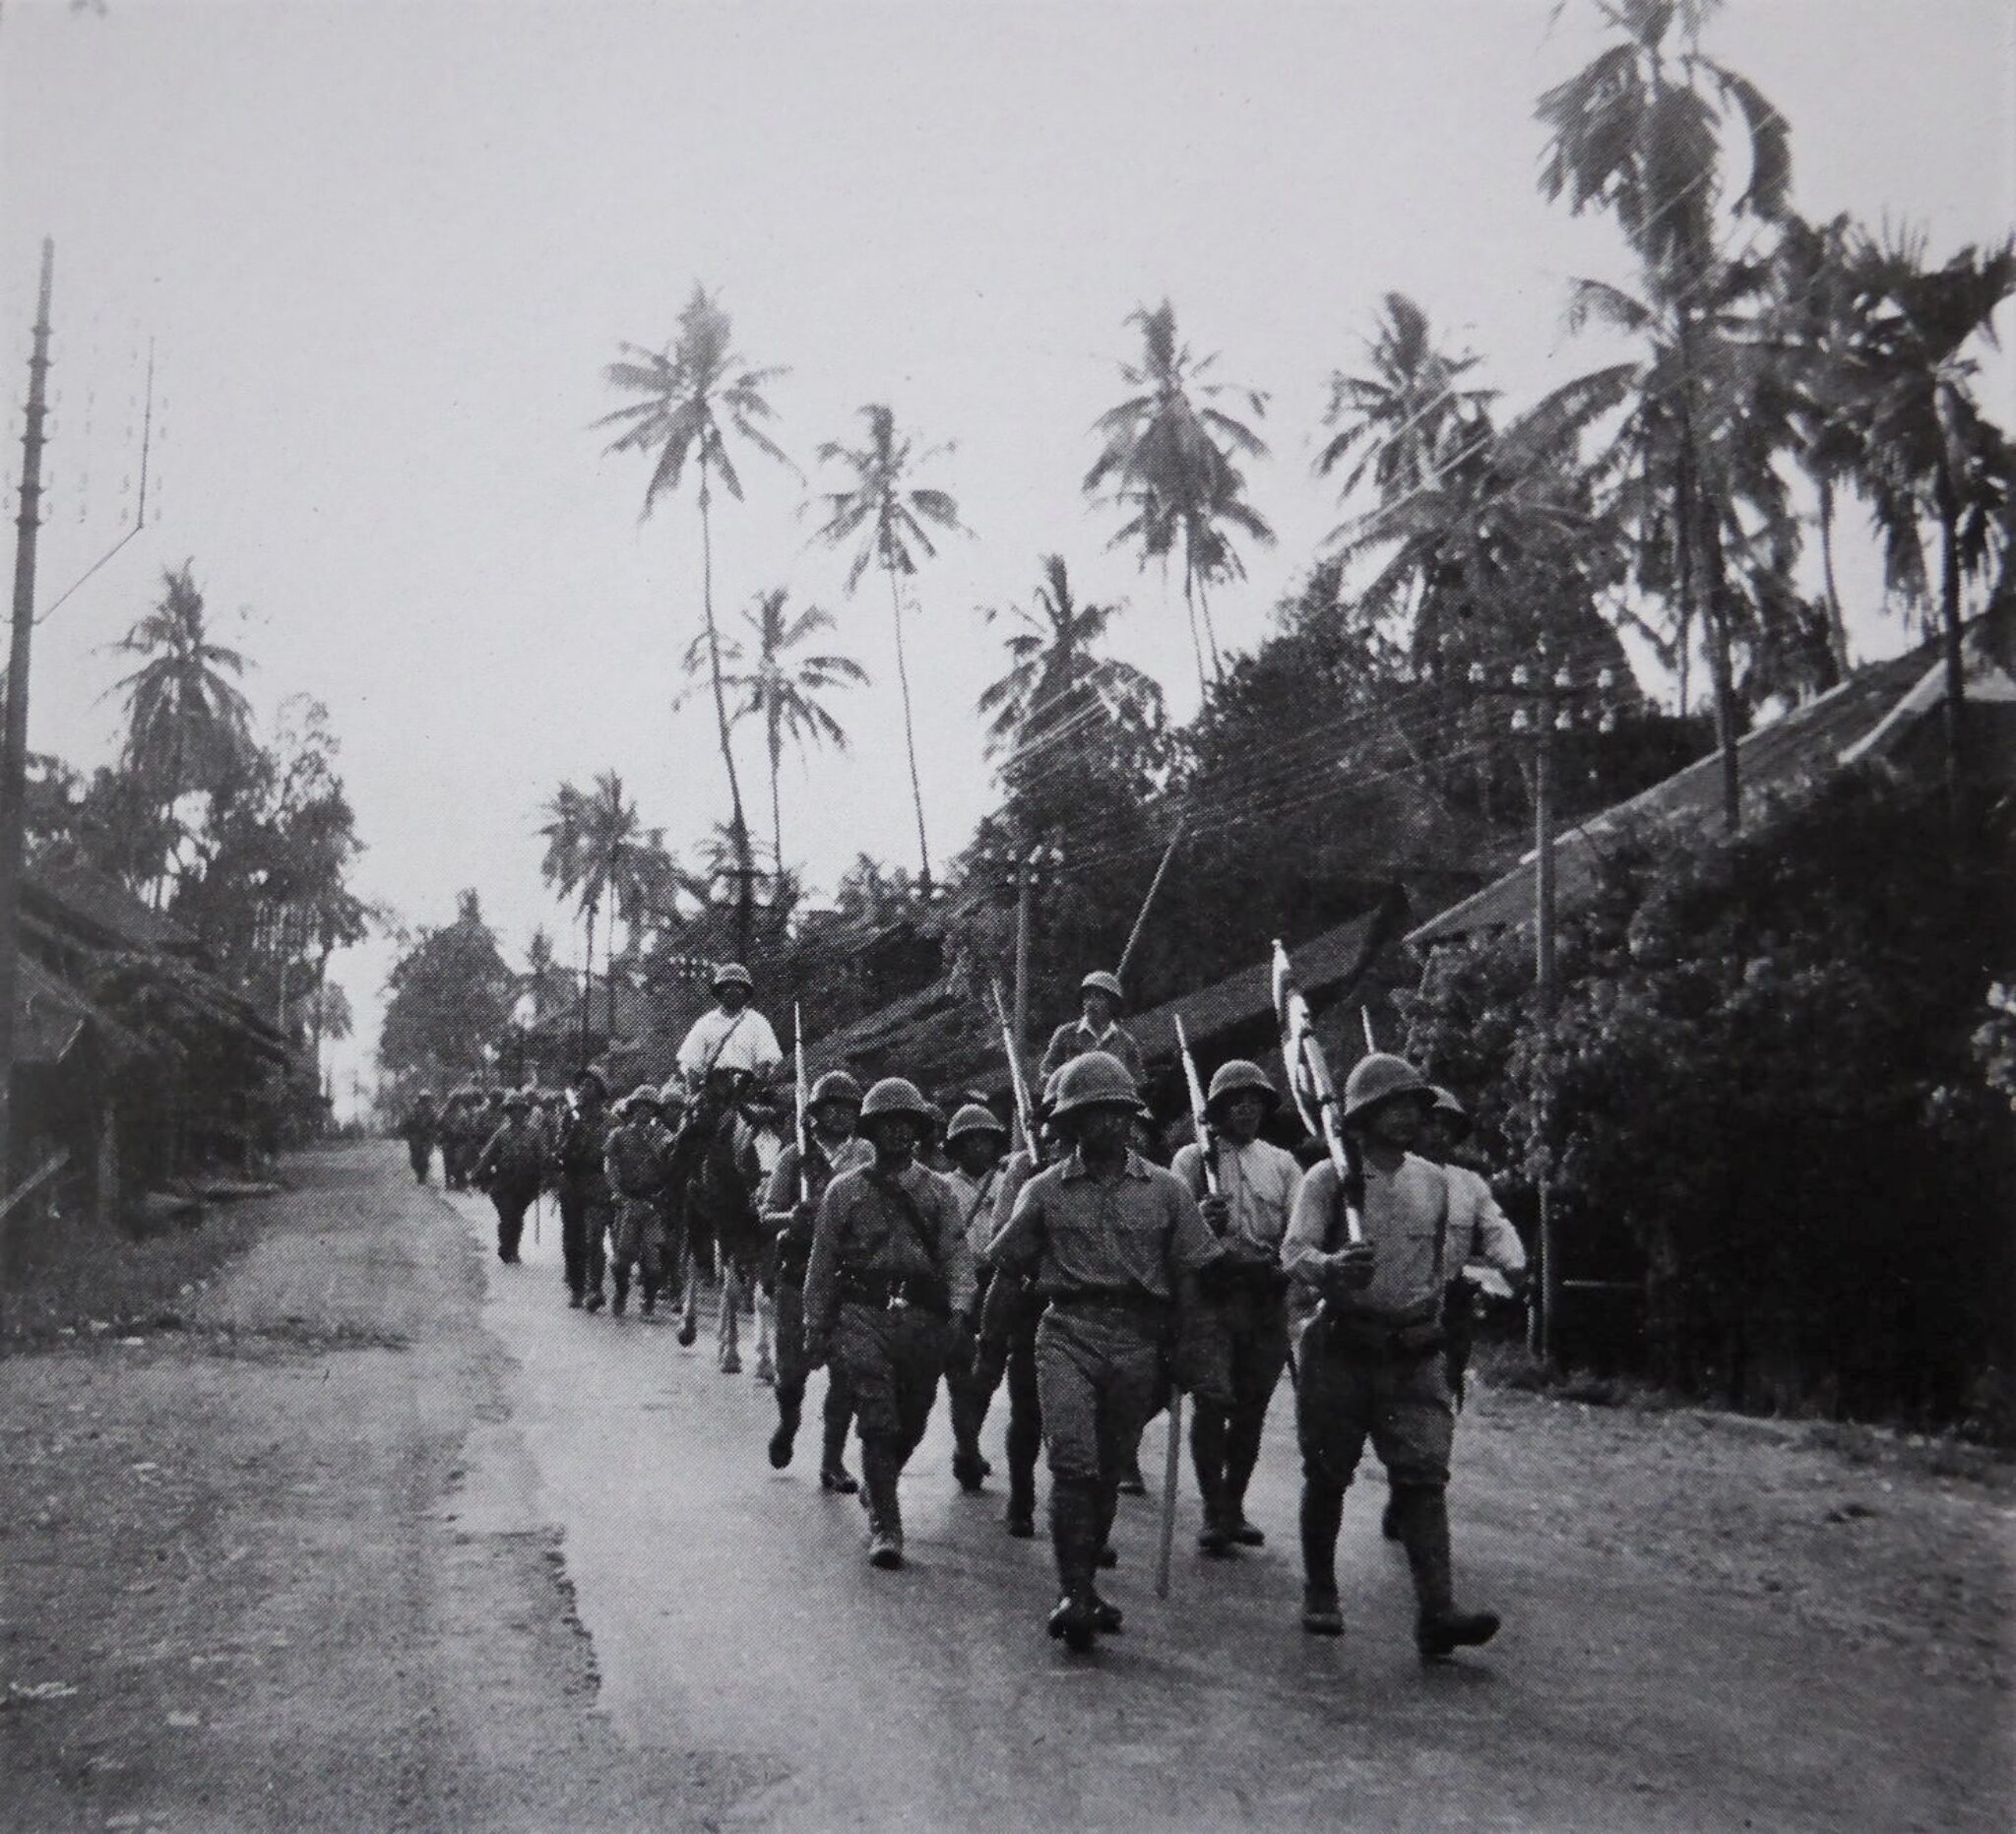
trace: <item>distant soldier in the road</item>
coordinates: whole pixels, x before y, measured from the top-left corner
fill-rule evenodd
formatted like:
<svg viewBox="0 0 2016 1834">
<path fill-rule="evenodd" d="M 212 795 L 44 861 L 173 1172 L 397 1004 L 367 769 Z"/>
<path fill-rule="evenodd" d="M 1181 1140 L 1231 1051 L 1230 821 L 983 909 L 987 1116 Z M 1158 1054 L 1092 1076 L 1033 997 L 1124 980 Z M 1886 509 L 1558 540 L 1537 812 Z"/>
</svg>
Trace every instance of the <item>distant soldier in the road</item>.
<svg viewBox="0 0 2016 1834">
<path fill-rule="evenodd" d="M 424 1184 L 427 1180 L 440 1120 L 429 1092 L 420 1091 L 403 1120 L 400 1131 L 406 1143 L 416 1182 Z"/>
<path fill-rule="evenodd" d="M 1195 1197 L 1226 1252 L 1200 1285 L 1199 1301 L 1184 1349 L 1194 1397 L 1191 1450 L 1205 1511 L 1199 1546 L 1216 1556 L 1235 1546 L 1262 1546 L 1265 1535 L 1244 1517 L 1244 1497 L 1260 1452 L 1265 1417 L 1288 1359 L 1287 1281 L 1279 1256 L 1302 1174 L 1292 1155 L 1258 1136 L 1280 1099 L 1267 1074 L 1251 1061 L 1232 1059 L 1214 1074 L 1206 1102 L 1218 1194 L 1206 1194 L 1204 1144 L 1185 1145 L 1170 1168 Z"/>
<path fill-rule="evenodd" d="M 616 1212 L 613 1263 L 613 1316 L 625 1314 L 634 1270 L 640 1272 L 640 1313 L 651 1318 L 662 1277 L 664 1230 L 660 1206 L 670 1140 L 660 1119 L 659 1092 L 655 1086 L 643 1083 L 624 1101 L 617 1124 L 609 1133 L 602 1163 Z"/>
<path fill-rule="evenodd" d="M 572 1089 L 573 1100 L 548 1150 L 559 1200 L 564 1270 L 570 1306 L 598 1310 L 603 1302 L 604 1241 L 613 1214 L 603 1163 L 609 1125 L 604 1079 L 598 1071 L 586 1067 L 576 1076 Z"/>
<path fill-rule="evenodd" d="M 832 1358 L 852 1395 L 862 1446 L 863 1487 L 870 1518 L 869 1557 L 878 1568 L 903 1565 L 903 1530 L 898 1495 L 900 1473 L 924 1433 L 946 1360 L 971 1355 L 973 1269 L 952 1192 L 942 1178 L 914 1164 L 916 1146 L 929 1119 L 929 1106 L 911 1082 L 890 1077 L 873 1086 L 863 1104 L 859 1123 L 875 1152 L 873 1164 L 835 1177 L 820 1205 L 804 1289 L 805 1338 L 808 1360 L 814 1366 Z"/>
<path fill-rule="evenodd" d="M 1069 1156 L 1025 1185 L 1006 1226 L 989 1245 L 987 1258 L 1002 1272 L 1033 1272 L 1038 1292 L 1049 1302 L 1038 1331 L 1037 1352 L 1045 1444 L 1051 1478 L 1050 1515 L 1061 1597 L 1049 1618 L 1050 1632 L 1076 1651 L 1090 1647 L 1096 1633 L 1120 1628 L 1120 1613 L 1097 1594 L 1094 1574 L 1113 1521 L 1121 1464 L 1166 1390 L 1168 1343 L 1194 1299 L 1194 1276 L 1223 1254 L 1188 1190 L 1173 1174 L 1148 1163 L 1126 1145 L 1137 1099 L 1134 1080 L 1117 1057 L 1096 1050 L 1070 1061 L 1059 1078 L 1053 1119 L 1073 1143 Z"/>
<path fill-rule="evenodd" d="M 1343 1628 L 1335 1572 L 1335 1547 L 1345 1494 L 1368 1438 L 1389 1475 L 1397 1535 L 1408 1554 L 1418 1600 L 1417 1646 L 1425 1658 L 1489 1641 L 1500 1621 L 1489 1612 L 1461 1612 L 1454 1605 L 1446 1504 L 1454 1411 L 1445 1365 L 1444 1289 L 1450 1277 L 1452 1241 L 1449 1182 L 1441 1169 L 1413 1153 L 1434 1097 L 1426 1084 L 1403 1058 L 1375 1052 L 1356 1064 L 1345 1086 L 1342 1119 L 1358 1144 L 1363 1160 L 1362 1243 L 1350 1244 L 1344 1229 L 1344 1193 L 1334 1165 L 1320 1164 L 1303 1178 L 1282 1255 L 1294 1283 L 1291 1306 L 1297 1328 L 1297 1416 L 1304 1479 L 1300 1517 L 1305 1586 L 1302 1624 L 1311 1633 L 1336 1636 Z"/>
<path fill-rule="evenodd" d="M 544 1162 L 541 1139 L 531 1118 L 532 1101 L 521 1091 L 500 1099 L 502 1121 L 481 1150 L 472 1173 L 472 1180 L 489 1194 L 497 1219 L 497 1250 L 501 1262 L 518 1265 L 526 1211 L 537 1194 Z"/>
<path fill-rule="evenodd" d="M 438 1137 L 442 1158 L 444 1186 L 453 1192 L 467 1188 L 469 1169 L 481 1142 L 472 1140 L 475 1124 L 472 1109 L 474 1091 L 464 1084 L 453 1090 L 443 1106 L 438 1126 Z"/>
<path fill-rule="evenodd" d="M 746 967 L 728 962 L 715 972 L 711 985 L 718 1005 L 694 1022 L 677 1051 L 677 1064 L 690 1093 L 698 1095 L 716 1071 L 741 1071 L 750 1079 L 768 1079 L 782 1064 L 782 1053 L 770 1023 L 753 1005 L 753 980 Z"/>
<path fill-rule="evenodd" d="M 669 1303 L 678 1303 L 683 1296 L 686 1251 L 685 1198 L 678 1179 L 679 1166 L 676 1152 L 688 1105 L 683 1079 L 677 1073 L 667 1078 L 659 1091 L 660 1118 L 663 1143 L 663 1173 L 658 1203 L 662 1233 L 662 1294 Z"/>
<path fill-rule="evenodd" d="M 786 1469 L 791 1460 L 809 1372 L 804 1340 L 804 1285 L 819 1205 L 835 1176 L 872 1163 L 873 1150 L 854 1132 L 862 1099 L 858 1083 L 844 1070 L 822 1074 L 808 1094 L 808 1151 L 801 1161 L 795 1140 L 788 1143 L 775 1165 L 761 1200 L 762 1219 L 772 1237 L 770 1273 L 775 1307 L 777 1426 L 768 1445 L 771 1466 Z M 858 1486 L 845 1466 L 845 1447 L 853 1408 L 841 1370 L 829 1366 L 824 1407 L 820 1480 L 823 1488 L 843 1494 L 853 1494 Z"/>
<path fill-rule="evenodd" d="M 992 1233 L 994 1202 L 1008 1133 L 991 1110 L 981 1104 L 967 1104 L 954 1114 L 945 1135 L 945 1148 L 953 1170 L 943 1174 L 955 1193 L 969 1249 L 976 1259 L 976 1310 L 983 1305 L 990 1273 L 976 1264 Z M 979 1438 L 1000 1370 L 977 1359 L 966 1369 L 947 1369 L 947 1392 L 955 1444 L 952 1466 L 954 1478 L 967 1492 L 978 1491 L 992 1468 L 979 1449 Z"/>
<path fill-rule="evenodd" d="M 1072 1059 L 1088 1051 L 1101 1050 L 1118 1058 L 1138 1087 L 1144 1080 L 1143 1060 L 1137 1041 L 1115 1021 L 1125 997 L 1119 978 L 1102 970 L 1086 974 L 1081 983 L 1081 1014 L 1077 1019 L 1059 1026 L 1052 1035 L 1041 1059 L 1040 1074 L 1046 1079 Z"/>
</svg>

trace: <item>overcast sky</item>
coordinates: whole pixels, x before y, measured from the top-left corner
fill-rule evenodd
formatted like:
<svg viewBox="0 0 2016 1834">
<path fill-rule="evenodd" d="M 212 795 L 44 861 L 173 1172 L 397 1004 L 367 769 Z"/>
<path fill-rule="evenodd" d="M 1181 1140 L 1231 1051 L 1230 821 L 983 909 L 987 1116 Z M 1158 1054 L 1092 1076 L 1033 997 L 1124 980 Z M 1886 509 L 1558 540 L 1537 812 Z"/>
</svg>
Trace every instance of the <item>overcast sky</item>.
<svg viewBox="0 0 2016 1834">
<path fill-rule="evenodd" d="M 1601 41 L 1592 5 L 1536 0 L 1354 4 L 656 4 L 111 0 L 104 19 L 10 0 L 0 27 L 0 350 L 22 398 L 38 236 L 57 238 L 55 442 L 39 599 L 46 605 L 117 539 L 133 505 L 142 365 L 154 340 L 161 405 L 149 525 L 36 632 L 32 744 L 90 766 L 112 747 L 106 644 L 147 606 L 163 567 L 193 556 L 220 636 L 251 652 L 261 713 L 302 690 L 328 703 L 366 842 L 360 888 L 412 922 L 445 920 L 458 886 L 475 885 L 513 953 L 552 911 L 537 882 L 536 809 L 558 782 L 614 766 L 676 844 L 720 818 L 725 799 L 706 713 L 669 711 L 677 660 L 698 619 L 700 548 L 690 494 L 640 524 L 644 462 L 604 454 L 602 367 L 622 340 L 662 347 L 696 278 L 721 290 L 748 358 L 790 368 L 771 391 L 783 443 L 818 485 L 817 444 L 855 433 L 858 405 L 885 400 L 923 442 L 957 441 L 934 471 L 974 528 L 917 581 L 913 660 L 933 856 L 956 851 L 990 796 L 972 704 L 999 656 L 975 607 L 1025 597 L 1043 551 L 1064 552 L 1081 594 L 1128 600 L 1117 647 L 1195 702 L 1182 611 L 1118 554 L 1078 491 L 1135 305 L 1170 295 L 1188 341 L 1272 397 L 1251 493 L 1282 538 L 1217 604 L 1222 639 L 1249 646 L 1337 515 L 1308 468 L 1328 372 L 1354 359 L 1382 292 L 1411 292 L 1516 402 L 1596 363 L 1605 351 L 1559 328 L 1568 276 L 1629 277 L 1614 227 L 1540 200 L 1533 99 Z M 2007 0 L 1732 0 L 1709 40 L 1791 117 L 1798 207 L 1922 222 L 1937 255 L 2016 223 L 2016 11 Z M 876 684 L 840 706 L 855 747 L 786 779 L 786 849 L 824 889 L 858 850 L 914 864 L 886 594 L 872 578 L 849 601 L 841 562 L 807 547 L 804 483 L 751 454 L 747 501 L 717 516 L 717 603 L 727 616 L 770 586 L 832 608 Z M 341 964 L 363 1034 L 339 1068 L 369 1062 L 388 949 L 375 944 Z M 1878 615 L 1866 559 L 1850 559 L 1857 641 L 1873 656 L 1907 640 Z M 2011 418 L 2006 361 L 1986 379 L 1999 417 Z"/>
</svg>

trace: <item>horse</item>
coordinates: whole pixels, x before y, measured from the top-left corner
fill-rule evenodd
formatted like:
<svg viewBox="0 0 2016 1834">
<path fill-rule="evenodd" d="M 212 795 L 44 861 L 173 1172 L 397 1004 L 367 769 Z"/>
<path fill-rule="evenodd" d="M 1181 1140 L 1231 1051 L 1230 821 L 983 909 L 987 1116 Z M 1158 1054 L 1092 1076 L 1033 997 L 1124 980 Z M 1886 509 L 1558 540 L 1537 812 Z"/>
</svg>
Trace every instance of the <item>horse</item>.
<svg viewBox="0 0 2016 1834">
<path fill-rule="evenodd" d="M 760 1293 L 758 1277 L 767 1247 L 758 1210 L 760 1195 L 785 1142 L 781 1115 L 767 1103 L 744 1101 L 744 1085 L 737 1083 L 694 1104 L 673 1156 L 680 1177 L 685 1242 L 683 1311 L 679 1342 L 691 1345 L 698 1332 L 698 1286 L 701 1269 L 718 1263 L 721 1283 L 717 1336 L 717 1357 L 723 1373 L 739 1373 L 739 1315 L 744 1304 L 754 1296 L 757 1331 L 755 1377 L 762 1382 L 775 1379 L 769 1302 Z"/>
</svg>

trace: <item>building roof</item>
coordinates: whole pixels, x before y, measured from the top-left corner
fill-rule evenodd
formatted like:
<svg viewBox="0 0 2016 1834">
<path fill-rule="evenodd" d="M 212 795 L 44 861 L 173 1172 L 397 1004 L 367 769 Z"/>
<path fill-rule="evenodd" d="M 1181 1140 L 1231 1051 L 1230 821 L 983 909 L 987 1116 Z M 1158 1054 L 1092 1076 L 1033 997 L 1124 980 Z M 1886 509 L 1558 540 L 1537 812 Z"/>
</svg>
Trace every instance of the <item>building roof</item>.
<svg viewBox="0 0 2016 1834">
<path fill-rule="evenodd" d="M 32 913 L 53 928 L 65 931 L 91 946 L 139 952 L 195 953 L 198 938 L 183 925 L 149 907 L 118 881 L 76 858 L 54 851 L 36 859 L 29 868 L 24 885 L 24 902 Z"/>
<path fill-rule="evenodd" d="M 1860 667 L 1840 685 L 1740 738 L 1737 747 L 1743 803 L 1759 804 L 1816 774 L 1858 760 L 1876 739 L 1886 750 L 1939 702 L 1925 684 L 1939 673 L 1936 640 L 1898 657 Z M 1639 823 L 1719 828 L 1723 816 L 1720 753 L 1711 752 L 1670 778 L 1560 832 L 1555 845 L 1556 897 L 1562 907 L 1572 907 L 1591 890 L 1608 840 Z M 1406 940 L 1417 946 L 1432 945 L 1498 928 L 1527 926 L 1535 919 L 1537 864 L 1530 850 L 1510 871 L 1412 931 Z"/>
<path fill-rule="evenodd" d="M 127 1059 L 147 1054 L 145 1043 L 94 1004 L 79 988 L 24 952 L 18 957 L 16 997 L 17 1015 L 15 1047 L 18 1063 L 51 1066 L 64 1062 L 86 1039 L 94 1039 L 113 1059 Z"/>
</svg>

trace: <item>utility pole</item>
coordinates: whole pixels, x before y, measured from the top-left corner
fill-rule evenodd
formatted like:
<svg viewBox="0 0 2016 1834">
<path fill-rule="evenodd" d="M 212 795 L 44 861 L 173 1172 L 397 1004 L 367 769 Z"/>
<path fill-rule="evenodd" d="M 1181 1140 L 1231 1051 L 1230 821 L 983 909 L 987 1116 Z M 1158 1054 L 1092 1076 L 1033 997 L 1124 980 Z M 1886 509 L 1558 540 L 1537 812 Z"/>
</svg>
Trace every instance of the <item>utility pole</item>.
<svg viewBox="0 0 2016 1834">
<path fill-rule="evenodd" d="M 1016 853 L 989 851 L 981 857 L 982 868 L 994 872 L 997 890 L 1004 900 L 1012 901 L 1015 909 L 1015 959 L 1012 1025 L 1017 1050 L 1028 1051 L 1029 954 L 1036 897 L 1047 880 L 1061 871 L 1065 857 L 1057 846 L 1039 843 L 1031 848 L 1026 857 Z"/>
<path fill-rule="evenodd" d="M 1544 1045 L 1551 1046 L 1558 1005 L 1556 947 L 1555 734 L 1592 722 L 1599 730 L 1609 731 L 1615 719 L 1607 703 L 1592 709 L 1591 701 L 1607 702 L 1615 687 L 1615 673 L 1606 666 L 1584 678 L 1567 666 L 1550 667 L 1543 645 L 1538 665 L 1517 664 L 1503 681 L 1493 681 L 1480 664 L 1472 666 L 1468 679 L 1473 690 L 1516 700 L 1510 729 L 1534 742 L 1533 782 L 1535 837 L 1535 978 L 1537 1018 Z M 1558 1351 L 1561 1279 L 1551 1176 L 1544 1152 L 1538 1180 L 1540 1277 L 1538 1301 L 1529 1311 L 1529 1346 L 1536 1355 L 1550 1361 Z M 1544 1049 L 1536 1106 L 1543 1142 L 1549 1138 L 1552 1107 L 1551 1074 Z"/>
<path fill-rule="evenodd" d="M 30 389 L 25 424 L 3 748 L 0 752 L 0 1196 L 11 1188 L 13 1149 L 11 1100 L 15 1062 L 20 904 L 25 862 L 25 799 L 30 674 L 46 398 L 54 242 L 46 237 L 42 243 L 37 313 L 30 364 Z"/>
</svg>

